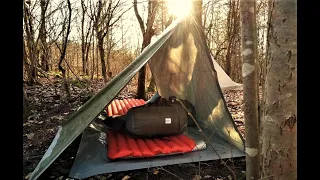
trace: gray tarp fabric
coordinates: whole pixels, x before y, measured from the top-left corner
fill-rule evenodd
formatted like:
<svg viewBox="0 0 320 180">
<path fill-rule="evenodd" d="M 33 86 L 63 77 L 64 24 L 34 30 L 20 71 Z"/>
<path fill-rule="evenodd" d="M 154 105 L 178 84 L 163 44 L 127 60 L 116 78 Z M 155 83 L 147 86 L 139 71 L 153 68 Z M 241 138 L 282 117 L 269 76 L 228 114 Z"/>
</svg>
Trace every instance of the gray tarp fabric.
<svg viewBox="0 0 320 180">
<path fill-rule="evenodd" d="M 194 21 L 189 20 L 187 21 L 182 21 L 179 26 L 177 26 L 173 34 L 167 41 L 153 56 L 149 61 L 149 65 L 154 78 L 159 95 L 165 98 L 173 95 L 181 99 L 185 99 L 192 103 L 195 106 L 197 114 L 197 120 L 202 123 L 222 138 L 239 149 L 244 149 L 243 139 L 234 124 L 234 122 L 228 110 L 219 85 L 216 72 L 214 68 L 212 57 L 206 44 L 206 41 L 203 33 Z"/>
<path fill-rule="evenodd" d="M 82 179 L 99 174 L 109 173 L 123 171 L 155 167 L 177 164 L 213 160 L 219 159 L 218 155 L 212 150 L 207 142 L 206 149 L 183 154 L 172 155 L 149 158 L 126 159 L 113 161 L 107 158 L 107 153 L 108 153 L 106 137 L 106 129 L 101 128 L 99 121 L 95 121 L 84 131 L 75 160 L 68 177 L 76 179 Z M 221 158 L 241 157 L 245 155 L 243 151 L 238 150 L 235 148 L 231 149 L 231 146 L 220 138 L 211 134 L 208 130 L 204 132 L 210 137 L 211 142 L 217 151 Z M 189 127 L 187 134 L 194 139 L 197 143 L 205 140 L 204 139 L 196 127 Z M 205 131 L 206 127 L 202 127 Z"/>
<path fill-rule="evenodd" d="M 224 90 L 236 89 L 240 89 L 242 88 L 242 84 L 234 82 L 226 73 L 218 63 L 214 60 L 213 56 L 211 56 L 211 58 L 213 62 L 215 71 L 216 71 L 218 79 L 219 84 L 221 89 Z M 158 38 L 155 36 L 153 36 L 152 41 L 153 42 Z"/>
<path fill-rule="evenodd" d="M 133 62 L 114 78 L 101 90 L 87 102 L 60 127 L 53 141 L 31 175 L 30 179 L 37 179 L 62 152 L 70 145 L 116 96 L 132 78 L 148 61 L 152 57 L 150 64 L 151 69 L 156 81 L 156 85 L 160 95 L 166 97 L 170 95 L 175 95 L 180 98 L 186 99 L 195 104 L 198 116 L 197 119 L 207 127 L 211 128 L 212 133 L 222 138 L 243 152 L 244 150 L 244 143 L 242 138 L 236 128 L 232 118 L 227 109 L 218 81 L 211 57 L 205 42 L 206 42 L 202 33 L 192 21 L 184 21 L 176 20 L 161 34 L 157 40 L 149 45 Z"/>
<path fill-rule="evenodd" d="M 233 81 L 219 65 L 214 59 L 213 56 L 211 56 L 212 61 L 213 61 L 215 71 L 216 70 L 219 83 L 220 86 L 222 90 L 234 89 L 238 89 L 242 88 L 242 84 L 237 83 Z"/>
</svg>

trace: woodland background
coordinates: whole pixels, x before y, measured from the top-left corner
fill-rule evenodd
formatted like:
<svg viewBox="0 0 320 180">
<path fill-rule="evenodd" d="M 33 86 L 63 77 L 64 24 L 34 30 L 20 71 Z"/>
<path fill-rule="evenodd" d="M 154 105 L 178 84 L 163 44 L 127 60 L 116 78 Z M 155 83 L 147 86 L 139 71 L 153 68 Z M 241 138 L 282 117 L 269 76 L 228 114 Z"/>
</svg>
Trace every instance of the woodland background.
<svg viewBox="0 0 320 180">
<path fill-rule="evenodd" d="M 170 11 L 167 0 L 23 0 L 23 78 L 24 104 L 23 133 L 24 179 L 28 178 L 51 142 L 57 131 L 57 126 L 65 122 L 72 113 L 98 91 L 111 79 L 131 63 L 150 42 L 153 36 L 160 34 L 172 21 L 175 17 Z M 240 6 L 240 0 L 203 0 L 196 3 L 209 48 L 213 57 L 231 78 L 234 82 L 243 83 L 242 70 L 242 60 Z M 216 162 L 209 162 L 200 164 L 193 163 L 156 169 L 109 174 L 105 176 L 96 176 L 95 179 L 127 179 L 131 177 L 138 179 L 147 177 L 172 179 L 179 177 L 190 178 L 197 178 L 199 173 L 203 179 L 230 179 L 230 172 L 222 165 Z M 258 83 L 261 88 L 267 81 L 266 71 L 272 67 L 266 65 L 273 60 L 266 52 L 276 52 L 273 45 L 277 43 L 277 37 L 271 41 L 267 41 L 267 36 L 273 35 L 270 29 L 281 25 L 269 15 L 271 5 L 268 0 L 256 0 L 256 22 L 257 52 L 256 56 Z M 154 93 L 155 89 L 149 68 L 147 66 L 145 73 L 142 69 L 117 97 L 123 98 L 134 97 L 147 99 Z M 79 143 L 78 138 L 57 160 L 43 175 L 43 179 L 62 179 L 66 177 L 71 166 Z M 244 130 L 243 91 L 223 91 L 229 109 L 241 134 L 245 136 Z M 236 173 L 239 179 L 244 178 L 245 174 L 245 158 L 235 159 L 226 160 Z M 296 79 L 295 67 L 290 71 Z M 278 12 L 284 7 L 276 5 Z M 289 87 L 286 85 L 281 85 L 278 89 Z M 269 24 L 275 21 L 275 27 Z"/>
<path fill-rule="evenodd" d="M 86 0 L 78 0 L 70 1 L 70 7 L 68 5 L 69 1 L 61 0 L 27 0 L 24 4 L 24 20 L 23 47 L 24 57 L 23 62 L 24 82 L 29 85 L 36 83 L 39 77 L 47 77 L 51 75 L 62 78 L 69 84 L 72 80 L 90 80 L 103 78 L 105 82 L 121 71 L 138 56 L 141 51 L 148 43 L 143 44 L 145 40 L 161 33 L 170 23 L 174 17 L 168 13 L 168 8 L 165 0 L 153 1 L 135 1 L 137 6 L 137 13 L 140 18 L 136 18 L 133 0 L 112 0 L 106 1 Z M 202 14 L 202 23 L 210 50 L 214 58 L 231 78 L 238 83 L 242 83 L 241 70 L 241 40 L 239 0 L 204 0 Z M 258 48 L 259 84 L 261 85 L 264 81 L 263 67 L 265 66 L 267 21 L 267 0 L 257 0 L 257 26 Z M 151 79 L 150 69 L 147 69 L 146 78 L 146 86 L 148 86 Z M 131 81 L 133 85 L 137 84 L 138 75 Z M 143 26 L 143 31 L 138 25 Z"/>
</svg>

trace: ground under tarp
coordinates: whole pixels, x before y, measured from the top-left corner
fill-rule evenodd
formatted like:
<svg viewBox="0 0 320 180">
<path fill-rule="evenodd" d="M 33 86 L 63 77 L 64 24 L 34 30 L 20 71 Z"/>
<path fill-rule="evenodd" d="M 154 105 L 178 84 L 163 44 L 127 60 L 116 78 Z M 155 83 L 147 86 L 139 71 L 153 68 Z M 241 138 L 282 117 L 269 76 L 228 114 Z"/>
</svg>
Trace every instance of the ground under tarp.
<svg viewBox="0 0 320 180">
<path fill-rule="evenodd" d="M 82 137 L 78 152 L 69 175 L 69 177 L 79 179 L 85 178 L 99 174 L 116 172 L 161 166 L 194 162 L 220 159 L 212 149 L 208 143 L 206 149 L 192 152 L 184 154 L 172 155 L 150 158 L 132 159 L 112 161 L 107 157 L 107 148 L 105 130 L 99 123 L 93 123 L 84 131 Z M 245 155 L 244 153 L 234 148 L 231 149 L 231 146 L 217 136 L 211 134 L 207 134 L 211 142 L 222 159 L 236 157 L 241 157 Z M 195 127 L 188 127 L 188 134 L 197 141 L 203 141 L 203 137 Z"/>
</svg>

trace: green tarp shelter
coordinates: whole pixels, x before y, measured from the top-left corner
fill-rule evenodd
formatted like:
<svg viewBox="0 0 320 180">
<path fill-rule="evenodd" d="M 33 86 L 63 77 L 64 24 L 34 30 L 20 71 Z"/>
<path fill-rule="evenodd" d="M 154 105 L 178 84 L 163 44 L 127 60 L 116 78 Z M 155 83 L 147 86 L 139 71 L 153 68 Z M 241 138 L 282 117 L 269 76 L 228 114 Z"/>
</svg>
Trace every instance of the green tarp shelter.
<svg viewBox="0 0 320 180">
<path fill-rule="evenodd" d="M 156 83 L 156 87 L 160 96 L 167 97 L 174 95 L 181 99 L 185 99 L 191 102 L 196 107 L 197 115 L 196 119 L 204 130 L 219 153 L 222 158 L 239 157 L 244 155 L 244 141 L 237 129 L 230 113 L 227 108 L 219 83 L 224 83 L 224 88 L 241 86 L 230 79 L 226 82 L 218 82 L 217 72 L 215 68 L 217 64 L 213 59 L 207 46 L 205 37 L 203 31 L 195 22 L 192 18 L 176 20 L 162 33 L 129 65 L 109 82 L 106 86 L 90 99 L 61 126 L 51 144 L 31 175 L 30 179 L 37 179 L 54 161 L 81 133 L 82 137 L 79 149 L 69 176 L 72 178 L 85 178 L 97 174 L 121 171 L 174 164 L 218 159 L 218 156 L 211 150 L 209 146 L 205 150 L 183 154 L 152 158 L 111 161 L 107 158 L 107 149 L 105 144 L 100 142 L 105 138 L 105 129 L 95 122 L 97 118 L 105 108 L 117 95 L 141 68 L 148 63 Z M 190 128 L 188 131 L 196 139 L 201 139 L 198 130 Z M 230 78 L 221 76 L 220 79 Z"/>
</svg>

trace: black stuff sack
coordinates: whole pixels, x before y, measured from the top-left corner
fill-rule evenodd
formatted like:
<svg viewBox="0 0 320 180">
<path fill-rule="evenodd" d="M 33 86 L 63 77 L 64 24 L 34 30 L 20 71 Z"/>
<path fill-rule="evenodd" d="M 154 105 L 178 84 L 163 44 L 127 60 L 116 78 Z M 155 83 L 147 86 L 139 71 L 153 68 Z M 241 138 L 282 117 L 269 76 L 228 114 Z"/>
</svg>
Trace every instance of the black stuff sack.
<svg viewBox="0 0 320 180">
<path fill-rule="evenodd" d="M 190 120 L 186 110 L 183 108 L 179 102 L 175 101 L 170 98 L 170 101 L 163 98 L 159 98 L 156 102 L 145 104 L 147 105 L 130 108 L 125 116 L 110 117 L 103 121 L 110 129 L 127 134 L 134 138 L 147 138 L 158 137 L 181 134 L 185 131 Z M 187 107 L 191 108 L 192 114 L 195 113 L 194 108 L 191 104 L 187 104 L 184 100 L 183 103 Z"/>
</svg>

